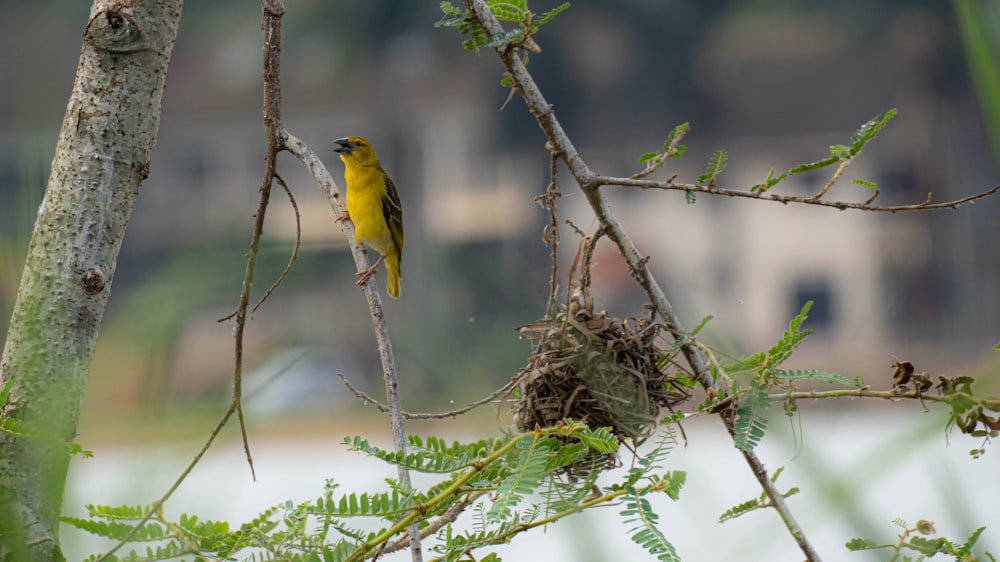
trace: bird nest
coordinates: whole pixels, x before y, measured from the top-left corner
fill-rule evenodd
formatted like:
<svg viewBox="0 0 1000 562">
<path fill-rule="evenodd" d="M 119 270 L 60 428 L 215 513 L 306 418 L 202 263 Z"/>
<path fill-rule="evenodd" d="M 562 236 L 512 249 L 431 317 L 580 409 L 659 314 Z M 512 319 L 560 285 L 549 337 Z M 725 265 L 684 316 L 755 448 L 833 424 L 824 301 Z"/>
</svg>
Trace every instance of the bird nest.
<svg viewBox="0 0 1000 562">
<path fill-rule="evenodd" d="M 592 428 L 611 427 L 621 442 L 627 438 L 640 443 L 654 432 L 660 409 L 673 407 L 685 401 L 690 394 L 659 366 L 667 353 L 656 344 L 661 327 L 650 318 L 616 318 L 603 311 L 595 314 L 590 296 L 578 290 L 565 307 L 549 319 L 519 328 L 521 337 L 537 341 L 535 351 L 518 375 L 519 399 L 515 405 L 516 422 L 520 430 L 529 431 L 537 427 L 552 427 L 568 417 Z"/>
</svg>

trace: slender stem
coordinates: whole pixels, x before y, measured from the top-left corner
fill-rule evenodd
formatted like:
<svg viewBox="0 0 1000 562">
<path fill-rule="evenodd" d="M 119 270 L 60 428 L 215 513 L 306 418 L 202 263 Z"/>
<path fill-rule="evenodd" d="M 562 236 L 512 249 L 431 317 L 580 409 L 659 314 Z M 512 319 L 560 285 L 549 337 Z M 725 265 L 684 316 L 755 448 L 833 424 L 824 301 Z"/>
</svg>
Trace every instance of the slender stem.
<svg viewBox="0 0 1000 562">
<path fill-rule="evenodd" d="M 870 205 L 873 197 L 862 203 L 818 199 L 813 196 L 780 195 L 769 192 L 753 192 L 745 190 L 723 188 L 693 184 L 677 183 L 672 178 L 665 181 L 659 181 L 642 179 L 604 176 L 596 175 L 592 178 L 597 185 L 606 186 L 635 187 L 642 189 L 674 190 L 776 202 L 784 204 L 794 203 L 836 208 L 840 210 L 849 209 L 867 211 L 892 213 L 914 211 L 928 211 L 949 208 L 954 209 L 965 203 L 991 196 L 1000 190 L 1000 184 L 982 192 L 957 199 L 933 204 L 930 192 L 924 202 L 916 204 L 887 206 L 879 205 Z"/>
<path fill-rule="evenodd" d="M 782 495 L 771 480 L 762 462 L 758 459 L 753 451 L 741 451 L 746 461 L 750 467 L 755 477 L 784 523 L 809 562 L 818 562 L 823 560 L 807 538 L 786 504 Z M 732 437 L 733 429 L 727 421 L 727 426 Z"/>
<path fill-rule="evenodd" d="M 117 544 L 94 562 L 102 562 L 106 561 L 123 546 L 131 541 L 139 530 L 159 511 L 164 503 L 169 499 L 200 461 L 213 443 L 236 410 L 232 403 L 211 432 L 208 438 L 199 451 L 192 459 L 167 491 L 151 505 L 144 517 L 136 523 L 126 536 L 121 539 Z"/>
</svg>

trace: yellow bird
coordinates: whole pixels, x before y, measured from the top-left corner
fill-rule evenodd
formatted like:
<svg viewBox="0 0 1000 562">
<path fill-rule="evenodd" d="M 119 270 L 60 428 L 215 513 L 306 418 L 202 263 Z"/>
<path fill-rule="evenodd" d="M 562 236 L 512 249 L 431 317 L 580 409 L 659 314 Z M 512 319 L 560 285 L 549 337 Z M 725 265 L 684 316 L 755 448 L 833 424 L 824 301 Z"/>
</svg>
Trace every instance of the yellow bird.
<svg viewBox="0 0 1000 562">
<path fill-rule="evenodd" d="M 403 232 L 401 203 L 395 186 L 381 165 L 373 147 L 367 139 L 355 135 L 333 141 L 333 151 L 339 154 L 345 166 L 346 200 L 347 213 L 337 220 L 349 218 L 355 223 L 355 242 L 364 241 L 381 254 L 379 260 L 369 268 L 357 274 L 361 277 L 356 284 L 361 286 L 376 272 L 380 263 L 385 262 L 387 271 L 387 293 L 394 298 L 399 298 L 401 277 L 400 264 L 403 247 Z"/>
</svg>

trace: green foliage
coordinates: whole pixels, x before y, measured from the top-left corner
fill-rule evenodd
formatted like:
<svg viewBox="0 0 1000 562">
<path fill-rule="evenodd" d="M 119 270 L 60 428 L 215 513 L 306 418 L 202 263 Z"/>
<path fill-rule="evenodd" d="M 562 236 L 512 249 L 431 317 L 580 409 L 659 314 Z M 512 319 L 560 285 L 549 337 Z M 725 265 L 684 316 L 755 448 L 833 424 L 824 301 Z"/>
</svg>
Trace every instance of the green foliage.
<svg viewBox="0 0 1000 562">
<path fill-rule="evenodd" d="M 87 506 L 88 518 L 64 517 L 65 523 L 102 537 L 141 546 L 121 558 L 110 556 L 108 560 L 158 560 L 193 556 L 197 559 L 339 561 L 368 559 L 392 542 L 405 536 L 407 528 L 414 523 L 441 527 L 429 549 L 447 560 L 465 559 L 474 550 L 510 541 L 517 534 L 592 507 L 623 501 L 632 506 L 626 511 L 633 539 L 662 560 L 676 560 L 676 553 L 656 526 L 657 518 L 646 497 L 658 492 L 676 500 L 687 476 L 682 472 L 663 472 L 660 465 L 676 441 L 672 427 L 665 427 L 661 441 L 618 482 L 599 489 L 597 479 L 609 465 L 609 456 L 618 452 L 619 442 L 609 428 L 591 429 L 569 419 L 558 426 L 509 437 L 465 443 L 451 442 L 435 437 L 410 436 L 407 455 L 383 450 L 358 437 L 344 440 L 346 445 L 375 459 L 438 477 L 437 483 L 406 493 L 395 479 L 387 479 L 387 490 L 340 494 L 336 483 L 328 481 L 320 498 L 296 504 L 287 500 L 233 530 L 226 522 L 205 521 L 183 513 L 178 521 L 170 521 L 154 506 Z M 473 529 L 463 533 L 454 531 L 450 509 L 467 509 L 473 514 Z M 362 519 L 376 523 L 363 525 L 348 523 Z M 486 553 L 476 559 L 498 559 Z M 533 496 L 545 504 L 526 501 Z"/>
<path fill-rule="evenodd" d="M 816 369 L 783 369 L 777 368 L 790 358 L 793 352 L 813 331 L 802 328 L 812 304 L 810 300 L 803 305 L 798 314 L 790 321 L 789 326 L 777 343 L 765 352 L 757 352 L 734 362 L 722 365 L 721 370 L 730 377 L 744 377 L 750 375 L 749 381 L 736 380 L 731 393 L 738 397 L 735 414 L 734 435 L 735 445 L 742 450 L 752 450 L 762 439 L 767 427 L 767 419 L 764 415 L 773 399 L 768 393 L 777 385 L 789 391 L 794 390 L 793 384 L 802 381 L 819 381 L 846 387 L 861 387 L 861 383 L 838 374 Z M 785 402 L 786 414 L 791 415 L 797 411 L 794 401 L 790 399 Z M 699 410 L 714 406 L 712 402 L 699 406 Z M 718 376 L 717 369 L 713 367 L 713 375 Z"/>
<path fill-rule="evenodd" d="M 498 442 L 490 443 L 484 440 L 468 444 L 453 443 L 448 445 L 442 440 L 433 436 L 427 438 L 426 442 L 418 436 L 409 435 L 406 455 L 401 452 L 382 449 L 371 445 L 368 441 L 357 436 L 345 439 L 344 444 L 353 450 L 363 452 L 389 463 L 401 466 L 414 471 L 430 473 L 448 473 L 469 466 Z"/>
<path fill-rule="evenodd" d="M 524 42 L 542 26 L 550 21 L 557 15 L 571 6 L 568 1 L 540 15 L 534 13 L 528 8 L 526 0 L 487 0 L 487 4 L 498 20 L 519 24 L 516 28 L 498 33 L 488 37 L 485 30 L 466 8 L 460 8 L 447 1 L 440 2 L 439 6 L 443 14 L 442 19 L 435 23 L 435 27 L 454 27 L 463 35 L 471 35 L 470 39 L 463 41 L 463 47 L 467 50 L 477 50 L 481 47 L 492 48 L 503 48 L 509 45 L 518 45 Z"/>
<path fill-rule="evenodd" d="M 767 387 L 757 379 L 751 382 L 750 387 L 740 400 L 736 412 L 736 417 L 733 436 L 735 445 L 739 450 L 751 450 L 755 448 L 764 435 L 768 420 L 763 415 L 770 404 L 767 394 Z"/>
<path fill-rule="evenodd" d="M 629 533 L 632 540 L 652 554 L 659 560 L 670 561 L 680 560 L 673 546 L 658 527 L 658 516 L 652 509 L 647 496 L 654 492 L 662 492 L 675 501 L 679 498 L 680 490 L 686 481 L 686 473 L 682 471 L 670 471 L 660 474 L 661 463 L 670 452 L 676 440 L 673 429 L 668 426 L 652 451 L 637 459 L 636 466 L 629 470 L 624 482 L 614 484 L 604 490 L 624 495 L 624 508 L 621 513 L 626 524 L 630 526 Z"/>
<path fill-rule="evenodd" d="M 705 172 L 697 177 L 698 184 L 704 184 L 710 187 L 714 185 L 715 179 L 725 168 L 728 160 L 728 152 L 720 148 L 714 152 L 710 159 Z"/>
<path fill-rule="evenodd" d="M 731 507 L 724 512 L 719 518 L 720 523 L 733 519 L 755 510 L 762 508 L 770 507 L 771 504 L 765 493 L 762 492 L 759 497 L 747 500 Z M 787 498 L 796 494 L 800 491 L 798 487 L 793 487 L 780 494 L 782 498 Z M 778 467 L 770 477 L 770 482 L 775 483 L 780 475 L 783 471 L 785 467 Z"/>
<path fill-rule="evenodd" d="M 648 152 L 644 153 L 640 156 L 639 161 L 646 164 L 648 168 L 655 168 L 664 164 L 667 160 L 681 157 L 687 151 L 687 146 L 679 143 L 690 130 L 690 124 L 686 122 L 674 127 L 668 135 L 663 144 L 662 150 L 655 152 Z"/>
<path fill-rule="evenodd" d="M 664 356 L 659 360 L 657 365 L 659 369 L 664 370 L 670 366 L 670 360 L 680 349 L 684 345 L 695 338 L 714 316 L 709 315 L 703 318 L 691 331 L 683 334 L 675 339 L 671 347 Z"/>
<path fill-rule="evenodd" d="M 821 371 L 812 370 L 780 371 L 781 376 L 777 376 L 777 367 L 790 358 L 794 349 L 807 337 L 812 334 L 812 329 L 801 330 L 802 325 L 813 302 L 808 300 L 803 306 L 800 311 L 789 323 L 789 329 L 784 332 L 780 340 L 766 352 L 760 352 L 752 354 L 734 363 L 723 365 L 723 369 L 728 375 L 733 376 L 750 373 L 757 373 L 762 376 L 765 381 L 769 382 L 777 378 L 792 380 L 810 379 L 814 377 L 818 380 L 828 380 L 834 378 L 839 382 L 843 380 L 850 384 L 846 378 Z"/>
<path fill-rule="evenodd" d="M 647 498 L 632 490 L 624 501 L 625 508 L 620 512 L 626 523 L 633 526 L 629 531 L 631 537 L 634 542 L 645 549 L 659 560 L 667 562 L 679 562 L 680 559 L 673 546 L 658 527 L 658 516 L 652 509 Z"/>
<path fill-rule="evenodd" d="M 973 378 L 966 376 L 955 376 L 951 377 L 939 376 L 939 382 L 937 386 L 944 400 L 950 407 L 949 419 L 946 425 L 946 432 L 953 427 L 958 427 L 962 432 L 973 436 L 986 438 L 997 437 L 1000 431 L 1000 401 L 993 399 L 981 399 L 976 397 L 972 390 Z M 969 451 L 974 458 L 980 457 L 984 451 L 980 448 Z"/>
<path fill-rule="evenodd" d="M 866 187 L 873 190 L 877 190 L 877 183 L 872 181 L 861 179 L 852 179 L 851 183 L 855 185 L 860 185 L 858 186 Z"/>
<path fill-rule="evenodd" d="M 833 145 L 829 147 L 831 155 L 816 161 L 797 165 L 780 174 L 775 175 L 775 169 L 771 168 L 764 181 L 751 187 L 751 192 L 764 192 L 790 176 L 820 169 L 836 164 L 848 162 L 861 153 L 863 147 L 877 136 L 898 111 L 894 108 L 875 116 L 860 126 L 852 136 L 849 145 Z M 874 189 L 876 184 L 863 180 L 853 182 Z"/>
<path fill-rule="evenodd" d="M 40 439 L 64 447 L 71 456 L 79 455 L 85 458 L 93 457 L 92 451 L 85 449 L 78 443 L 61 439 L 42 430 L 27 422 L 6 416 L 3 408 L 10 393 L 15 379 L 9 375 L 0 392 L 0 432 L 14 437 Z"/>
<path fill-rule="evenodd" d="M 856 382 L 842 375 L 814 369 L 795 369 L 791 370 L 773 369 L 772 371 L 774 379 L 787 382 L 806 380 L 826 382 L 832 384 L 839 384 L 847 387 L 856 386 Z"/>
<path fill-rule="evenodd" d="M 855 551 L 889 549 L 893 551 L 892 560 L 897 560 L 903 551 L 912 551 L 920 555 L 920 559 L 932 557 L 938 554 L 947 554 L 953 556 L 956 562 L 974 562 L 979 559 L 974 556 L 974 548 L 986 527 L 979 527 L 964 541 L 960 543 L 954 542 L 942 536 L 930 536 L 937 535 L 932 521 L 920 520 L 912 528 L 902 519 L 897 518 L 892 522 L 902 529 L 895 544 L 889 543 L 881 543 L 865 538 L 853 538 L 845 544 L 848 550 Z M 995 557 L 989 552 L 983 552 L 983 555 L 995 561 Z"/>
<path fill-rule="evenodd" d="M 517 457 L 514 467 L 500 483 L 496 491 L 496 499 L 487 515 L 489 521 L 500 521 L 508 517 L 511 509 L 519 503 L 524 495 L 530 494 L 538 488 L 545 474 L 547 455 L 558 449 L 561 443 L 558 439 L 551 437 L 544 439 L 538 433 L 531 435 L 524 435 L 519 438 L 517 446 Z M 573 450 L 571 455 L 559 455 L 560 460 L 571 459 L 570 463 L 578 458 L 580 446 Z"/>
</svg>

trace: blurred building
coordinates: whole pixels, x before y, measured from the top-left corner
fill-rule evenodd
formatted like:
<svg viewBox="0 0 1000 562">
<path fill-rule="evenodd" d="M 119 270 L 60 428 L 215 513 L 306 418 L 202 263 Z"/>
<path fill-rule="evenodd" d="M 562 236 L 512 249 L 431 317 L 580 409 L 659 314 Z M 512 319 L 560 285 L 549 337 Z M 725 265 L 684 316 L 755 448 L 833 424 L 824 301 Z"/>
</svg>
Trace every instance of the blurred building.
<svg viewBox="0 0 1000 562">
<path fill-rule="evenodd" d="M 578 2 L 540 32 L 529 66 L 565 127 L 596 172 L 626 176 L 639 170 L 638 155 L 658 147 L 675 123 L 692 121 L 688 155 L 663 171 L 692 182 L 717 147 L 729 150 L 729 166 L 717 182 L 742 189 L 760 182 L 772 166 L 779 171 L 826 156 L 830 144 L 846 144 L 854 129 L 872 116 L 898 106 L 899 115 L 825 198 L 865 200 L 867 188 L 849 184 L 854 177 L 878 182 L 881 204 L 919 203 L 932 191 L 936 201 L 958 198 L 992 186 L 997 177 L 950 6 L 935 2 L 816 2 L 801 6 L 716 1 L 684 4 L 634 1 L 618 3 Z M 400 363 L 425 389 L 479 394 L 514 373 L 529 350 L 513 329 L 543 315 L 548 291 L 548 250 L 540 240 L 547 215 L 533 200 L 548 184 L 548 156 L 539 129 L 516 97 L 501 110 L 508 92 L 498 85 L 502 69 L 490 52 L 464 53 L 453 29 L 434 29 L 436 5 L 311 2 L 290 6 L 284 19 L 283 76 L 285 124 L 324 158 L 336 179 L 342 170 L 327 143 L 340 135 L 363 134 L 373 140 L 403 199 L 406 229 L 403 297 L 390 305 Z M 890 354 L 914 359 L 920 368 L 937 371 L 971 367 L 1000 336 L 997 199 L 952 211 L 892 216 L 700 196 L 692 206 L 680 194 L 606 188 L 613 205 L 689 327 L 711 313 L 710 338 L 731 355 L 771 345 L 806 299 L 815 301 L 809 325 L 818 333 L 802 352 L 809 365 L 870 377 L 887 376 Z M 264 137 L 260 117 L 260 34 L 257 11 L 224 2 L 187 5 L 168 80 L 159 141 L 123 249 L 111 314 L 129 315 L 125 301 L 179 256 L 223 251 L 236 265 L 247 244 L 263 167 Z M 304 257 L 285 289 L 257 313 L 251 357 L 260 362 L 273 350 L 338 341 L 374 372 L 374 348 L 352 279 L 353 267 L 326 200 L 289 156 L 282 155 L 279 170 L 294 192 L 301 212 Z M 47 74 L 3 49 L 0 72 L 11 84 L 0 92 L 0 208 L 8 219 L 45 184 L 23 170 L 46 165 L 48 156 L 24 142 L 40 135 L 54 141 L 79 46 L 65 43 Z M 202 290 L 198 306 L 171 322 L 176 362 L 166 375 L 196 387 L 227 372 L 203 356 L 229 345 L 230 332 L 207 324 L 236 299 L 242 269 L 238 264 L 205 290 L 207 267 L 196 267 L 187 296 Z M 612 250 L 602 247 L 595 269 L 598 304 L 622 316 L 641 314 L 641 296 Z M 297 227 L 282 193 L 275 192 L 268 215 L 266 249 L 279 273 Z M 75 36 L 81 18 L 57 20 L 55 3 L 42 2 L 1 24 L 0 36 L 12 37 L 18 21 L 33 21 L 32 8 L 46 13 L 52 37 Z M 567 171 L 560 170 L 560 209 L 582 229 L 593 228 L 592 218 Z M 778 192 L 815 194 L 833 171 L 826 170 L 780 183 Z M 560 251 L 565 271 L 576 247 L 576 235 L 564 226 Z M 39 107 L 21 110 L 34 90 L 45 90 Z M 12 288 L 0 286 L 6 310 L 12 305 Z M 261 273 L 258 288 L 274 278 Z"/>
</svg>

